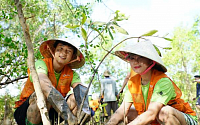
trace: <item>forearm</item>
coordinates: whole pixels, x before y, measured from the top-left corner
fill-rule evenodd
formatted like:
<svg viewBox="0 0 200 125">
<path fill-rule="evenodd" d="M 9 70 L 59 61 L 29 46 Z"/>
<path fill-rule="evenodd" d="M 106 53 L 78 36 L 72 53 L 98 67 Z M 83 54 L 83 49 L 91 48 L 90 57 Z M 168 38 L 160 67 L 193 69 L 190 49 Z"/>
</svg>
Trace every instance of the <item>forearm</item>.
<svg viewBox="0 0 200 125">
<path fill-rule="evenodd" d="M 49 81 L 43 80 L 41 81 L 40 79 L 40 83 L 42 91 L 45 97 L 49 97 L 48 96 L 52 88 L 55 88 L 53 86 Z"/>
<path fill-rule="evenodd" d="M 49 97 L 48 96 L 52 88 L 54 88 L 54 87 L 48 77 L 44 74 L 39 74 L 39 79 L 41 88 L 43 93 L 45 97 Z"/>
<path fill-rule="evenodd" d="M 123 101 L 119 108 L 117 110 L 111 117 L 111 118 L 107 124 L 105 125 L 116 125 L 121 121 L 123 120 L 124 116 L 127 116 L 129 110 L 132 104 L 132 103 L 127 102 Z"/>
<path fill-rule="evenodd" d="M 123 113 L 120 112 L 120 110 L 117 110 L 112 116 L 111 118 L 106 125 L 116 125 L 121 121 L 122 121 L 124 116 Z"/>
<path fill-rule="evenodd" d="M 120 91 L 121 92 L 122 92 L 126 85 L 129 79 L 129 78 L 126 77 L 124 80 L 122 87 Z"/>
<path fill-rule="evenodd" d="M 129 125 L 147 125 L 153 121 L 154 119 L 155 121 L 156 116 L 155 115 L 152 111 L 148 111 L 147 109 L 147 111 L 138 116 L 138 117 L 128 124 Z"/>
</svg>

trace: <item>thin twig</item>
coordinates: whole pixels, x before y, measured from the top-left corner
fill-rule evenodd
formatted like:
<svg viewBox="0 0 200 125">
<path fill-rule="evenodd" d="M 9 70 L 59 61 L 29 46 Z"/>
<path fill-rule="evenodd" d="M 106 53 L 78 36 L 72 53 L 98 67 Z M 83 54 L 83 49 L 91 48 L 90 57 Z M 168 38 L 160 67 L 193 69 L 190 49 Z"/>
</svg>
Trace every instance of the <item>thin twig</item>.
<svg viewBox="0 0 200 125">
<path fill-rule="evenodd" d="M 66 0 L 64 0 L 67 6 L 72 14 L 72 15 L 74 18 L 74 20 L 75 18 L 77 22 L 81 22 L 73 15 L 75 15 L 69 6 Z"/>
<path fill-rule="evenodd" d="M 25 17 L 25 20 L 35 17 L 35 15 L 33 15 L 29 17 Z"/>
<path fill-rule="evenodd" d="M 24 79 L 29 77 L 27 76 L 23 76 L 25 77 L 20 77 L 15 79 L 8 82 L 6 82 L 0 83 L 0 85 L 5 85 L 11 83 L 12 83 L 21 79 Z"/>
<path fill-rule="evenodd" d="M 104 51 L 109 52 L 109 50 L 106 50 L 103 46 L 103 42 L 100 43 L 102 44 L 100 44 Z M 114 53 L 110 53 L 110 54 L 115 55 Z"/>
<path fill-rule="evenodd" d="M 93 80 L 96 73 L 98 69 L 107 56 L 109 55 L 112 50 L 120 44 L 129 39 L 137 38 L 139 37 L 131 37 L 127 38 L 123 40 L 110 49 L 110 51 L 108 51 L 108 52 L 103 58 L 100 62 L 99 64 L 94 71 L 94 72 L 89 84 L 84 97 L 80 106 L 80 108 L 78 112 L 78 116 L 79 116 L 83 107 L 83 102 L 84 102 L 89 91 L 89 89 Z"/>
<path fill-rule="evenodd" d="M 56 30 L 56 26 L 55 19 L 56 15 L 54 13 L 54 25 L 53 23 L 54 31 L 54 37 L 57 37 Z"/>
</svg>

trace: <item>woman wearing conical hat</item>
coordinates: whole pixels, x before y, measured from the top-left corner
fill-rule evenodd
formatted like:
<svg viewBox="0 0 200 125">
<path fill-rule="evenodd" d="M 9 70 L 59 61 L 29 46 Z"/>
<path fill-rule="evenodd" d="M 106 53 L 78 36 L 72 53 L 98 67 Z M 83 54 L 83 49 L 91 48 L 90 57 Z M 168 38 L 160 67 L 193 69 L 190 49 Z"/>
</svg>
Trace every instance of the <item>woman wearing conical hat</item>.
<svg viewBox="0 0 200 125">
<path fill-rule="evenodd" d="M 126 94 L 124 100 L 122 104 L 118 109 L 112 116 L 107 125 L 115 125 L 122 121 L 124 117 L 124 113 L 127 117 L 129 125 L 142 125 L 153 124 L 157 125 L 161 124 L 172 125 L 197 125 L 197 117 L 195 112 L 193 111 L 188 103 L 181 99 L 182 94 L 180 89 L 176 85 L 165 73 L 167 70 L 158 54 L 150 41 L 145 40 L 140 42 L 134 43 L 122 49 L 115 52 L 118 57 L 130 63 L 131 68 L 138 74 L 131 77 L 128 82 L 129 94 Z M 132 104 L 133 104 L 135 108 L 131 108 Z"/>
<path fill-rule="evenodd" d="M 51 39 L 43 42 L 40 46 L 40 51 L 44 59 L 37 61 L 35 65 L 39 78 L 42 91 L 46 100 L 47 106 L 49 113 L 49 117 L 53 124 L 55 123 L 54 119 L 58 119 L 58 113 L 61 117 L 60 121 L 65 121 L 65 124 L 70 125 L 80 124 L 76 116 L 77 110 L 80 106 L 80 104 L 85 94 L 87 88 L 81 84 L 80 76 L 72 69 L 76 69 L 81 67 L 84 65 L 85 61 L 84 57 L 80 50 L 73 44 L 77 43 L 69 39 Z M 16 121 L 19 125 L 41 125 L 42 122 L 39 109 L 38 109 L 36 101 L 37 101 L 32 79 L 31 74 L 29 74 L 29 77 L 24 87 L 20 96 L 20 100 L 16 102 L 16 110 L 14 114 Z M 90 112 L 89 107 L 88 100 L 86 97 L 83 107 L 82 111 L 81 116 L 90 116 Z M 70 90 L 72 86 L 74 94 L 67 96 L 67 94 Z"/>
</svg>

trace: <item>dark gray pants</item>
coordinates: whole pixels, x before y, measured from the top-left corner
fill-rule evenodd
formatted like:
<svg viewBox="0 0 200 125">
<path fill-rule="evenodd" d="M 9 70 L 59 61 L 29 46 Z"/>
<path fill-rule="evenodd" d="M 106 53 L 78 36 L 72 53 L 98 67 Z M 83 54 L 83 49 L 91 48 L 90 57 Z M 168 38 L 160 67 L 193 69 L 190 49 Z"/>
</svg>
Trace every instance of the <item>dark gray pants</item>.
<svg viewBox="0 0 200 125">
<path fill-rule="evenodd" d="M 111 116 L 111 108 L 113 110 L 113 114 L 117 109 L 118 108 L 118 104 L 117 101 L 112 101 L 108 102 L 103 102 L 108 104 L 107 105 L 105 108 L 106 108 L 106 113 L 107 111 L 108 116 Z"/>
</svg>

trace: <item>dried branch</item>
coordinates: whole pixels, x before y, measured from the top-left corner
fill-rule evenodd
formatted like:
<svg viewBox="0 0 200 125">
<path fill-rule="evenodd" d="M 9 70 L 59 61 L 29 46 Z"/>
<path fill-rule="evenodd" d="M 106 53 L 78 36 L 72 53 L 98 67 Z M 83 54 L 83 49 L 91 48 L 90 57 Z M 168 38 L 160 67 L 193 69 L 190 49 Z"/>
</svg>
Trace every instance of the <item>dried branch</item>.
<svg viewBox="0 0 200 125">
<path fill-rule="evenodd" d="M 28 78 L 28 76 L 23 76 L 25 77 L 20 77 L 10 81 L 9 79 L 9 81 L 7 80 L 6 82 L 0 83 L 0 85 L 4 85 L 9 84 L 22 79 Z"/>
<path fill-rule="evenodd" d="M 28 66 L 32 75 L 34 88 L 36 93 L 37 99 L 37 103 L 38 107 L 40 110 L 41 115 L 43 123 L 43 124 L 48 125 L 50 125 L 50 119 L 49 121 L 48 111 L 46 107 L 46 104 L 42 90 L 40 86 L 39 79 L 36 71 L 35 68 L 34 52 L 33 47 L 31 40 L 31 39 L 28 26 L 27 26 L 22 9 L 22 6 L 19 0 L 15 0 L 15 4 L 17 8 L 18 15 L 20 23 L 22 27 L 26 43 L 28 50 Z"/>
<path fill-rule="evenodd" d="M 56 30 L 56 22 L 55 24 L 56 20 L 55 22 L 56 15 L 54 13 L 54 22 L 53 26 L 54 30 L 54 37 L 57 37 Z"/>
<path fill-rule="evenodd" d="M 33 15 L 29 17 L 25 17 L 25 20 L 35 17 L 35 15 Z"/>
</svg>

